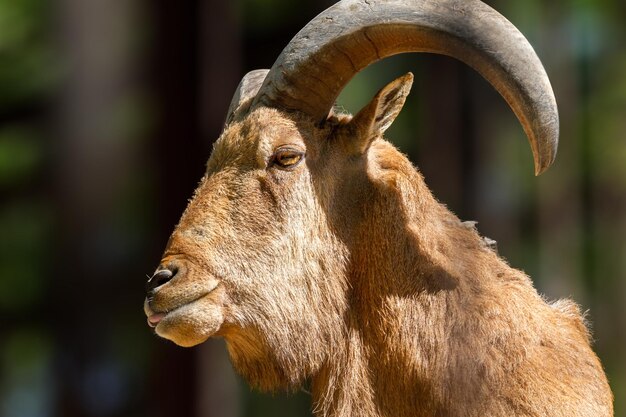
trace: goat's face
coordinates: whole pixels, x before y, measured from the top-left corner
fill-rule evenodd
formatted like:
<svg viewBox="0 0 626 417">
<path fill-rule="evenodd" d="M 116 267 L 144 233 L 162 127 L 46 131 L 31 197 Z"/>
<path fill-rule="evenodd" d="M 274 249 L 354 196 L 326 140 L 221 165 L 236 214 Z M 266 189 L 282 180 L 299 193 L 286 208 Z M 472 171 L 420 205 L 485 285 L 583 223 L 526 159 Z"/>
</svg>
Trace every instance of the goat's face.
<svg viewBox="0 0 626 417">
<path fill-rule="evenodd" d="M 328 353 L 326 349 L 341 333 L 348 284 L 345 275 L 348 252 L 345 239 L 350 233 L 351 206 L 362 188 L 354 184 L 366 183 L 365 156 L 369 143 L 383 131 L 399 111 L 413 79 L 409 74 L 389 85 L 373 101 L 375 109 L 342 122 L 334 118 L 321 128 L 305 118 L 301 120 L 264 107 L 257 108 L 240 121 L 230 124 L 216 143 L 207 165 L 207 171 L 169 241 L 160 266 L 151 281 L 145 311 L 157 334 L 183 346 L 195 345 L 214 335 L 225 336 L 234 365 L 262 389 L 296 384 L 320 366 Z M 354 140 L 355 134 L 363 136 L 363 141 Z"/>
</svg>

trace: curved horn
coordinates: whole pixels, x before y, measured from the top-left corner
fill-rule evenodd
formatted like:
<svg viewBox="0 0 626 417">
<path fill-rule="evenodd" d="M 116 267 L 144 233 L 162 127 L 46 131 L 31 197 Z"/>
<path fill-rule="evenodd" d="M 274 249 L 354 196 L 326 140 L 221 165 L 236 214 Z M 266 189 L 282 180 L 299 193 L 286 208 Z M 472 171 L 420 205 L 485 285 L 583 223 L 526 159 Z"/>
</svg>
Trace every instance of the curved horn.
<svg viewBox="0 0 626 417">
<path fill-rule="evenodd" d="M 407 52 L 426 52 L 446 55 L 459 59 L 475 69 L 494 86 L 511 107 L 523 126 L 531 145 L 537 175 L 546 170 L 554 160 L 558 144 L 558 112 L 553 92 L 543 66 L 528 41 L 510 22 L 490 7 L 477 0 L 343 0 L 317 16 L 299 32 L 277 58 L 252 106 L 264 105 L 303 112 L 320 121 L 325 120 L 339 93 L 356 73 L 375 61 L 395 54 Z"/>
<path fill-rule="evenodd" d="M 252 102 L 252 100 L 257 94 L 261 86 L 269 71 L 268 69 L 261 69 L 248 72 L 241 80 L 231 100 L 225 122 L 226 126 L 241 114 L 245 113 L 249 108 Z"/>
</svg>

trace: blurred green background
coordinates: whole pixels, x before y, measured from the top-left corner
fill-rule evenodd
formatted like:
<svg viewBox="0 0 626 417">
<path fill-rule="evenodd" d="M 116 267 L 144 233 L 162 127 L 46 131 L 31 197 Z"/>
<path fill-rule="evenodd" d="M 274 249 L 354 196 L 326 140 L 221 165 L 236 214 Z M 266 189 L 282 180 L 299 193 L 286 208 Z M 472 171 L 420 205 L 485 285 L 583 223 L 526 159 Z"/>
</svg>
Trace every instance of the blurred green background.
<svg viewBox="0 0 626 417">
<path fill-rule="evenodd" d="M 166 0 L 0 0 L 0 417 L 89 416 L 310 416 L 307 393 L 265 395 L 252 392 L 232 371 L 221 340 L 184 350 L 154 336 L 146 325 L 142 309 L 145 278 L 156 267 L 166 240 L 203 172 L 213 140 L 219 135 L 230 98 L 243 73 L 255 68 L 268 68 L 299 27 L 334 2 L 307 0 L 170 1 Z M 375 64 L 357 76 L 340 97 L 340 103 L 354 114 L 385 83 L 409 70 L 416 74 L 413 92 L 401 116 L 387 134 L 419 166 L 436 196 L 464 219 L 478 220 L 480 232 L 498 241 L 499 251 L 512 265 L 527 271 L 548 298 L 572 297 L 588 311 L 596 344 L 615 394 L 616 416 L 626 417 L 626 89 L 626 3 L 620 0 L 528 0 L 515 2 L 494 0 L 487 2 L 510 19 L 532 42 L 551 77 L 561 113 L 561 143 L 556 163 L 544 176 L 534 178 L 530 151 L 522 129 L 502 99 L 476 73 L 450 58 L 427 55 L 403 55 Z"/>
</svg>

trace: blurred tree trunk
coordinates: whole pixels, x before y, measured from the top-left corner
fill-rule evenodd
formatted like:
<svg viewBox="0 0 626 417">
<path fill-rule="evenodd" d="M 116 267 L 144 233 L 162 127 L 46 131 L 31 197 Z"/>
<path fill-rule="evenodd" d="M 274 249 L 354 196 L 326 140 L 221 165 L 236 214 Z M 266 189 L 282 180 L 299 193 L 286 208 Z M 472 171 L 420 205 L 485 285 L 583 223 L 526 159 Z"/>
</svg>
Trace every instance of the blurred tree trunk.
<svg viewBox="0 0 626 417">
<path fill-rule="evenodd" d="M 154 156 L 157 166 L 156 210 L 158 214 L 159 234 L 156 240 L 160 243 L 155 251 L 159 256 L 203 172 L 205 146 L 202 142 L 197 115 L 200 98 L 198 84 L 200 78 L 198 52 L 199 23 L 198 15 L 200 0 L 177 2 L 166 0 L 156 0 L 152 5 L 154 12 L 154 33 L 151 75 L 157 103 L 157 123 L 155 127 Z M 150 416 L 197 416 L 196 394 L 199 388 L 198 383 L 199 370 L 194 349 L 184 349 L 160 340 L 154 340 L 158 346 L 157 357 L 153 362 L 154 374 L 149 380 L 150 385 L 148 392 L 153 393 Z"/>
<path fill-rule="evenodd" d="M 134 129 L 137 125 L 132 109 L 139 107 L 136 99 L 143 83 L 139 78 L 141 54 L 137 54 L 137 33 L 139 1 L 115 2 L 104 0 L 62 0 L 57 7 L 63 58 L 67 64 L 67 73 L 56 111 L 58 142 L 55 148 L 55 186 L 61 232 L 56 243 L 54 282 L 47 299 L 53 300 L 47 313 L 58 345 L 56 389 L 60 398 L 56 403 L 56 415 L 67 417 L 78 416 L 113 416 L 141 406 L 142 398 L 135 398 L 139 389 L 129 386 L 129 371 L 114 349 L 133 352 L 132 340 L 121 340 L 121 329 L 132 329 L 142 321 L 140 305 L 143 292 L 142 269 L 132 271 L 131 265 L 147 263 L 144 249 L 139 249 L 141 236 L 124 208 L 140 199 L 147 166 L 140 136 Z M 185 382 L 175 385 L 185 392 Z M 160 361 L 167 365 L 175 358 Z"/>
<path fill-rule="evenodd" d="M 469 169 L 474 162 L 475 148 L 474 132 L 468 115 L 469 87 L 465 81 L 467 69 L 463 63 L 447 57 L 431 55 L 423 61 L 425 65 L 421 72 L 422 76 L 416 80 L 416 93 L 421 94 L 424 102 L 422 119 L 428 122 L 412 128 L 421 129 L 420 136 L 422 143 L 416 163 L 425 177 L 427 183 L 437 198 L 444 202 L 459 216 L 465 219 L 474 216 L 473 170 Z"/>
</svg>

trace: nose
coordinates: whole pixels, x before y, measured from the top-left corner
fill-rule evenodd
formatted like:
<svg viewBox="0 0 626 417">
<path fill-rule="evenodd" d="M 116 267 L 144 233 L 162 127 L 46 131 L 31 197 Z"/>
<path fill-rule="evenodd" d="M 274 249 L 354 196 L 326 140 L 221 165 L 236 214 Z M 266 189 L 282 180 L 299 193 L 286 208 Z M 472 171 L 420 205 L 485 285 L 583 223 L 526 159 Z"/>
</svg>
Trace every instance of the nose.
<svg viewBox="0 0 626 417">
<path fill-rule="evenodd" d="M 146 292 L 149 294 L 155 291 L 159 287 L 165 284 L 171 280 L 175 276 L 176 272 L 169 269 L 161 269 L 154 274 L 146 283 Z"/>
</svg>

